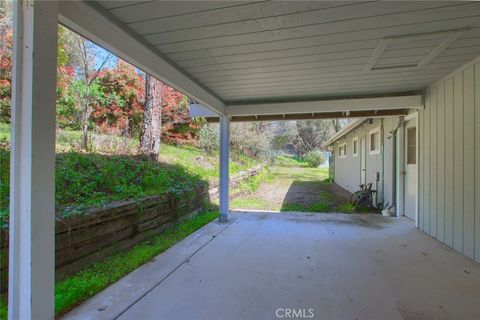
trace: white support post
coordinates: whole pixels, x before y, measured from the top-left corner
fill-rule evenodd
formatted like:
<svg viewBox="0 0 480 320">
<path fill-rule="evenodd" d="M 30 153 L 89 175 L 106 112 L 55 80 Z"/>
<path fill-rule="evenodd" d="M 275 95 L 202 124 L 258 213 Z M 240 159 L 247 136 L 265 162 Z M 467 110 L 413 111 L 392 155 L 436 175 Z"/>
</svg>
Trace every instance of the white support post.
<svg viewBox="0 0 480 320">
<path fill-rule="evenodd" d="M 55 116 L 58 1 L 41 1 L 25 0 L 14 2 L 14 37 L 13 64 L 12 115 L 10 214 L 9 306 L 8 319 L 54 319 L 54 286 L 55 270 L 54 237 L 55 205 L 54 201 L 55 193 Z"/>
<path fill-rule="evenodd" d="M 220 116 L 220 180 L 219 193 L 220 213 L 219 222 L 225 222 L 228 220 L 229 204 L 229 143 L 230 125 L 230 121 L 228 116 L 222 115 L 224 116 Z"/>
</svg>

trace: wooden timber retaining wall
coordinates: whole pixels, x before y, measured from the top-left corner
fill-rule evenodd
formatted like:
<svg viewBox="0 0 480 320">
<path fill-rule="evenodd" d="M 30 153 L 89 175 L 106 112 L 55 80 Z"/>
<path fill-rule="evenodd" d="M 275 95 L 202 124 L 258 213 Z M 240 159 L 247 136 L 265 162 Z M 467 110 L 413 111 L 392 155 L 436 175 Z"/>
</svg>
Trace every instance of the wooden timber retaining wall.
<svg viewBox="0 0 480 320">
<path fill-rule="evenodd" d="M 176 197 L 169 195 L 150 196 L 136 201 L 123 201 L 112 203 L 106 207 L 88 209 L 84 214 L 61 218 L 57 218 L 55 234 L 56 279 L 59 280 L 73 274 L 94 263 L 116 252 L 127 249 L 157 234 L 175 223 L 202 211 L 211 200 L 218 198 L 218 182 L 208 184 L 200 184 L 190 191 Z M 8 281 L 8 230 L 0 229 L 0 252 L 2 259 L 0 259 L 0 293 L 7 291 Z M 233 176 L 230 181 L 230 188 L 234 188 L 251 177 L 259 174 L 262 167 L 258 166 Z"/>
</svg>

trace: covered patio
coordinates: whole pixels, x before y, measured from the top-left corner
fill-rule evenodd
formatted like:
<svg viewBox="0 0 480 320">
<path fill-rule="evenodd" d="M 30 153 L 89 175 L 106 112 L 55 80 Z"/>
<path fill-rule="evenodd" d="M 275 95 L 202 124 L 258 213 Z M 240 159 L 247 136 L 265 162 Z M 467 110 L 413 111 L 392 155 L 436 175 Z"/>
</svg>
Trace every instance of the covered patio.
<svg viewBox="0 0 480 320">
<path fill-rule="evenodd" d="M 284 318 L 288 309 L 298 310 L 313 319 L 473 319 L 480 318 L 480 266 L 414 228 L 412 222 L 404 218 L 388 218 L 372 214 L 355 215 L 333 214 L 235 212 L 230 215 L 229 224 L 211 223 L 68 314 L 62 319 L 75 320 L 100 319 L 243 319 L 271 319 Z"/>
<path fill-rule="evenodd" d="M 93 313 L 96 320 L 116 308 L 106 319 L 173 318 L 275 318 L 275 308 L 314 308 L 321 318 L 436 319 L 451 318 L 468 319 L 479 318 L 480 272 L 474 261 L 480 262 L 480 92 L 480 3 L 432 1 L 425 2 L 247 1 L 16 1 L 14 7 L 14 50 L 10 208 L 9 319 L 54 319 L 55 110 L 57 23 L 63 24 L 191 97 L 191 116 L 203 116 L 220 123 L 220 223 L 210 225 L 158 259 L 174 256 L 169 269 L 136 272 L 129 277 L 147 273 L 144 283 L 159 285 L 139 288 L 140 296 L 117 298 L 114 287 L 110 298 L 96 298 L 70 316 Z M 415 206 L 415 224 L 396 218 L 325 215 L 229 215 L 229 121 L 408 116 L 418 122 L 418 188 Z M 396 167 L 395 213 L 401 217 L 403 196 L 402 167 Z M 463 257 L 420 231 L 415 226 L 468 257 Z M 115 286 L 127 285 L 125 292 L 136 294 L 126 279 Z M 141 270 L 156 267 L 155 261 Z"/>
</svg>

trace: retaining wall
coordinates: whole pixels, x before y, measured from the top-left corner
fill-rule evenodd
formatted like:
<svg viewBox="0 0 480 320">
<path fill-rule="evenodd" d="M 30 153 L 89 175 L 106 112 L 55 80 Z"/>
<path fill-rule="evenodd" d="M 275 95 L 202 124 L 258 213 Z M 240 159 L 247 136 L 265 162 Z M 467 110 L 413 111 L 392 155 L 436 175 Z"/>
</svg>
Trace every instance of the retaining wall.
<svg viewBox="0 0 480 320">
<path fill-rule="evenodd" d="M 201 212 L 211 200 L 218 198 L 218 183 L 214 182 L 209 184 L 205 183 L 195 187 L 193 191 L 185 192 L 179 196 L 166 195 L 152 196 L 133 201 L 121 201 L 113 203 L 105 207 L 88 209 L 83 214 L 67 217 L 57 218 L 56 225 L 55 247 L 56 263 L 56 279 L 59 280 L 73 274 L 113 253 L 124 250 L 157 234 L 178 221 Z M 0 233 L 1 254 L 0 269 L 0 292 L 6 292 L 8 283 L 8 234 L 8 230 L 2 229 Z M 230 188 L 234 188 L 251 177 L 257 175 L 262 167 L 255 167 L 249 170 L 241 172 L 231 178 Z"/>
</svg>

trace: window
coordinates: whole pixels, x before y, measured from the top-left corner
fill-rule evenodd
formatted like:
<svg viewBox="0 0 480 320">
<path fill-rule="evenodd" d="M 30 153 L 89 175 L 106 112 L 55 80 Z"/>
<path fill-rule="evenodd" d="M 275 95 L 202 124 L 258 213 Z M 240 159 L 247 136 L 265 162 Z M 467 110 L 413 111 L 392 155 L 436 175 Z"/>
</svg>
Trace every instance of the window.
<svg viewBox="0 0 480 320">
<path fill-rule="evenodd" d="M 358 156 L 358 137 L 354 137 L 352 140 L 352 153 L 354 157 L 357 156 Z"/>
<path fill-rule="evenodd" d="M 374 129 L 369 132 L 369 148 L 370 154 L 380 154 L 380 129 L 379 127 Z"/>
<path fill-rule="evenodd" d="M 416 127 L 411 127 L 407 129 L 407 164 L 410 164 L 415 165 L 416 163 Z"/>
<path fill-rule="evenodd" d="M 339 153 L 339 158 L 346 158 L 346 143 L 342 143 L 344 144 L 339 145 L 338 151 Z"/>
</svg>

